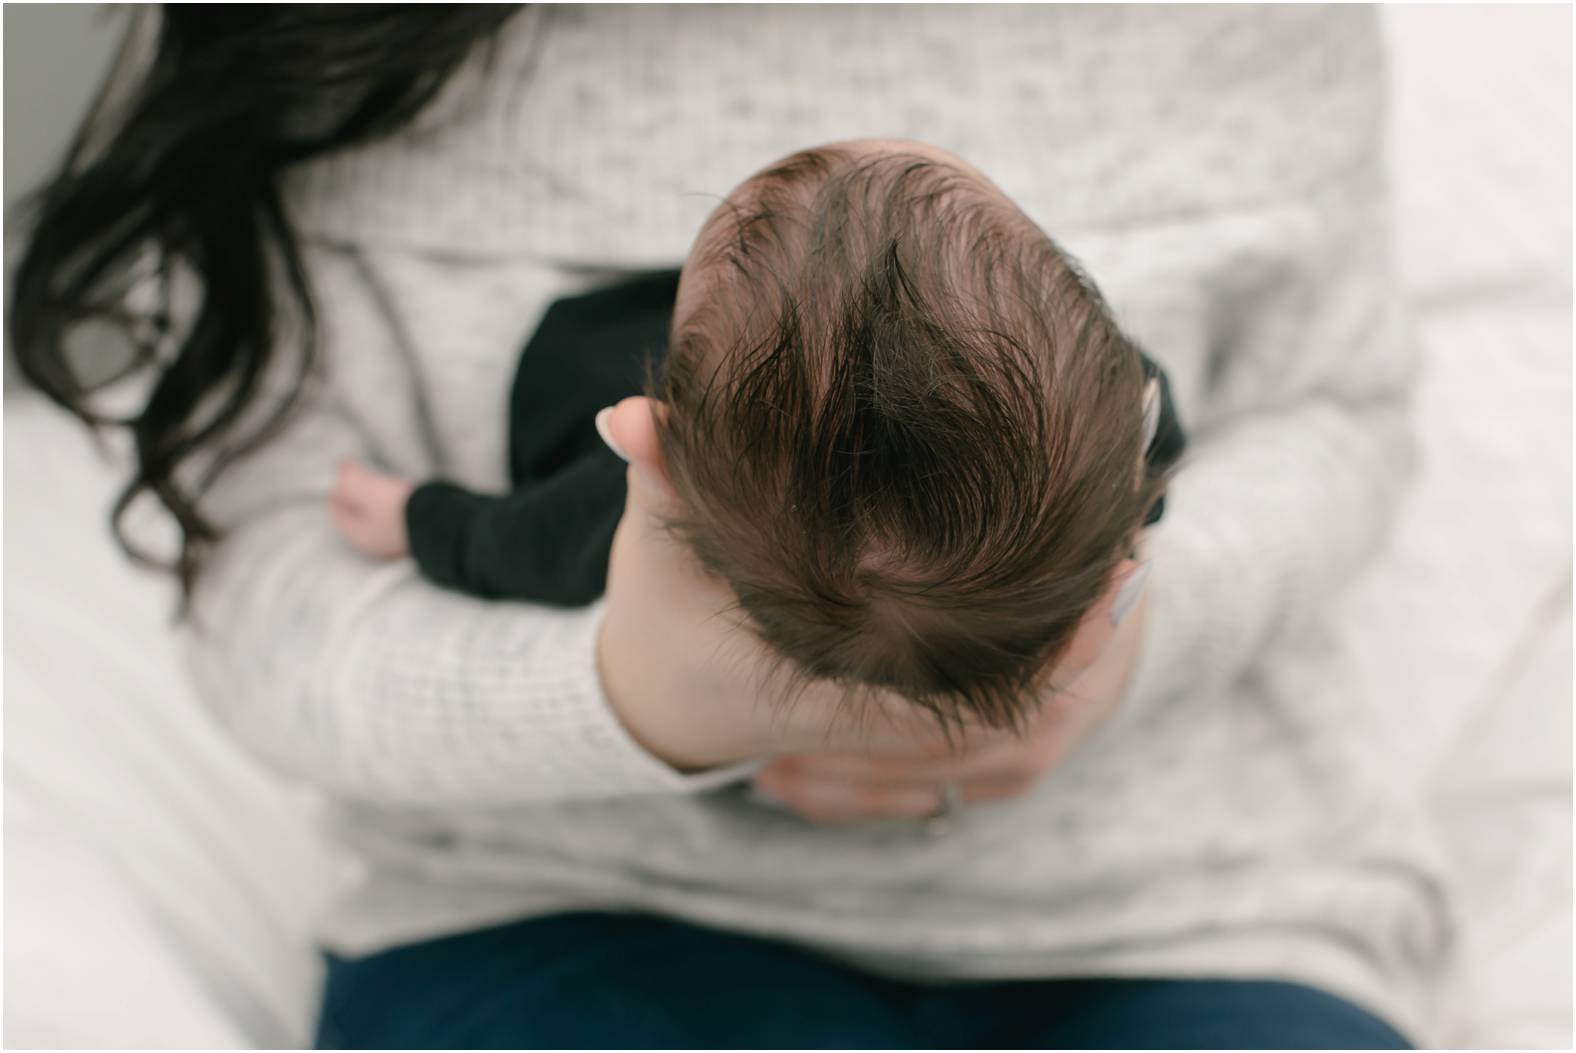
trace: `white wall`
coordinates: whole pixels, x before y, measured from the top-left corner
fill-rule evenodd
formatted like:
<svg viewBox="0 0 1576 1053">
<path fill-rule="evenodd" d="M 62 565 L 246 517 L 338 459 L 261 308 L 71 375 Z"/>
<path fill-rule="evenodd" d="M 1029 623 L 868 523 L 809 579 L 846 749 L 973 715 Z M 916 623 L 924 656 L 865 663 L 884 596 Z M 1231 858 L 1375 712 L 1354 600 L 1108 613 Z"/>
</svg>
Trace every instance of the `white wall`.
<svg viewBox="0 0 1576 1053">
<path fill-rule="evenodd" d="M 37 186 L 60 159 L 74 129 L 92 99 L 127 24 L 130 5 L 10 4 L 4 6 L 4 203 L 8 210 L 23 194 Z"/>
</svg>

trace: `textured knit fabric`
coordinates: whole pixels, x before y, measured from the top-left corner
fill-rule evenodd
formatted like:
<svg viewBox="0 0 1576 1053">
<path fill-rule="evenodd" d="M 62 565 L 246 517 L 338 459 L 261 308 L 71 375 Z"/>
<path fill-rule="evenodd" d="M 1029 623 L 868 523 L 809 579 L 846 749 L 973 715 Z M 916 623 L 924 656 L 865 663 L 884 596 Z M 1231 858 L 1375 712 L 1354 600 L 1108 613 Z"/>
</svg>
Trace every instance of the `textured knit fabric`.
<svg viewBox="0 0 1576 1053">
<path fill-rule="evenodd" d="M 328 945 L 348 955 L 545 913 L 585 908 L 641 909 L 796 942 L 891 975 L 991 978 L 1135 975 L 1282 978 L 1319 986 L 1373 1009 L 1424 1042 L 1429 986 L 1450 944 L 1449 912 L 1409 796 L 1373 747 L 1374 698 L 1325 674 L 1322 610 L 1379 545 L 1413 465 L 1407 403 L 1418 365 L 1390 272 L 1387 191 L 1382 171 L 1383 70 L 1374 13 L 1362 7 L 594 7 L 529 10 L 405 133 L 302 169 L 287 187 L 292 212 L 309 235 L 325 369 L 286 430 L 218 480 L 205 508 L 229 532 L 199 587 L 193 669 L 213 712 L 257 755 L 341 801 L 341 835 L 365 866 L 324 930 Z M 324 509 L 337 456 L 369 457 L 418 479 L 440 475 L 484 492 L 507 488 L 506 409 L 516 354 L 550 302 L 624 271 L 681 261 L 707 207 L 753 170 L 804 145 L 871 134 L 913 136 L 959 152 L 992 177 L 1096 276 L 1124 327 L 1166 368 L 1194 442 L 1154 538 L 1151 627 L 1129 697 L 1111 720 L 1022 798 L 970 808 L 941 840 L 909 821 L 822 828 L 752 802 L 736 770 L 682 776 L 638 747 L 599 692 L 594 647 L 602 610 L 487 603 L 432 587 L 409 562 L 368 563 L 336 538 Z"/>
<path fill-rule="evenodd" d="M 512 599 L 571 606 L 589 603 L 604 593 L 613 538 L 626 499 L 626 463 L 609 449 L 594 426 L 599 410 L 641 392 L 645 367 L 664 361 L 680 271 L 666 270 L 614 283 L 608 287 L 553 302 L 526 346 L 513 384 L 509 408 L 510 491 L 506 494 L 479 494 L 442 481 L 426 482 L 414 490 L 404 510 L 411 557 L 427 580 L 481 598 Z M 1158 473 L 1170 469 L 1185 451 L 1186 441 L 1163 370 L 1140 351 L 1146 377 L 1153 379 L 1156 413 L 1145 459 Z M 1143 525 L 1152 526 L 1163 517 L 1163 496 L 1147 512 Z"/>
</svg>

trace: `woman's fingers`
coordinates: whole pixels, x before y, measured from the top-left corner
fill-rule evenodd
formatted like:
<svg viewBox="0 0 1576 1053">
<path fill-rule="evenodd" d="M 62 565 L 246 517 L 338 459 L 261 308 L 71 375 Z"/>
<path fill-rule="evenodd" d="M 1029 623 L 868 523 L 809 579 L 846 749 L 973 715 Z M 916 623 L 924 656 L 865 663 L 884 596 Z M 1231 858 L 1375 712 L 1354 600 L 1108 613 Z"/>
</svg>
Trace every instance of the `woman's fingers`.
<svg viewBox="0 0 1576 1053">
<path fill-rule="evenodd" d="M 990 744 L 963 754 L 916 760 L 870 755 L 840 754 L 815 754 L 793 755 L 776 758 L 762 771 L 775 771 L 790 779 L 810 778 L 881 782 L 903 785 L 937 786 L 945 783 L 977 778 L 998 772 L 1020 752 L 1020 739 Z"/>
<path fill-rule="evenodd" d="M 827 823 L 934 815 L 942 805 L 944 787 L 954 786 L 965 803 L 1007 799 L 1024 794 L 1040 780 L 1064 751 L 1069 726 L 1066 697 L 1050 699 L 1021 735 L 1000 732 L 966 735 L 959 744 L 927 739 L 897 753 L 813 753 L 776 756 L 756 775 L 756 785 L 808 820 Z"/>
<path fill-rule="evenodd" d="M 946 785 L 955 787 L 963 804 L 1009 799 L 1021 795 L 1034 785 L 1035 780 L 1027 775 L 1006 777 L 988 774 L 936 783 L 896 783 L 885 780 L 859 779 L 813 772 L 790 776 L 764 771 L 756 779 L 757 788 L 809 821 L 828 824 L 887 819 L 915 819 L 933 817 L 943 808 Z"/>
<path fill-rule="evenodd" d="M 940 787 L 902 786 L 880 782 L 860 782 L 813 776 L 775 776 L 764 771 L 755 780 L 760 790 L 782 802 L 797 814 L 813 822 L 834 823 L 884 818 L 921 818 L 935 814 L 942 805 Z"/>
</svg>

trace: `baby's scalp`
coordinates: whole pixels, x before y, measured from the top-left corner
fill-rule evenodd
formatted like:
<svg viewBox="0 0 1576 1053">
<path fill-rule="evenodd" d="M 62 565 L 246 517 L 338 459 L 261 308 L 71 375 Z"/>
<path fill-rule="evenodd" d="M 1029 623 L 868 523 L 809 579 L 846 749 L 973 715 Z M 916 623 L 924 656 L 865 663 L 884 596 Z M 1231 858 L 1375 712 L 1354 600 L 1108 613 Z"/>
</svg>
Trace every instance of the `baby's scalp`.
<svg viewBox="0 0 1576 1053">
<path fill-rule="evenodd" d="M 670 526 L 709 570 L 728 581 L 757 632 L 793 675 L 892 690 L 945 719 L 967 716 L 1002 726 L 1019 720 L 1124 556 L 1165 479 L 1152 472 L 1133 483 L 1142 448 L 1144 371 L 1139 351 L 1120 331 L 1092 282 L 1010 199 L 971 166 L 933 147 L 885 140 L 836 144 L 795 153 L 745 181 L 705 223 L 684 272 L 667 359 L 650 392 L 669 407 L 659 428 L 663 457 L 686 512 Z"/>
</svg>

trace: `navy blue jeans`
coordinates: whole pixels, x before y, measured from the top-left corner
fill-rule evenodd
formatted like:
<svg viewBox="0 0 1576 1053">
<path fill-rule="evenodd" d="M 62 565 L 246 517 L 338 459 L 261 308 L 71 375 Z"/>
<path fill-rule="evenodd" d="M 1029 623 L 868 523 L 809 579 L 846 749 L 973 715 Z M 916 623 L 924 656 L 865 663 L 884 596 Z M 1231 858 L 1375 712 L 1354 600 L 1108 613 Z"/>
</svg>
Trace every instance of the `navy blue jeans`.
<svg viewBox="0 0 1576 1053">
<path fill-rule="evenodd" d="M 1410 1048 L 1390 1026 L 1341 999 L 1310 988 L 1278 982 L 1144 979 L 1091 979 L 919 985 L 878 978 L 789 945 L 642 915 L 579 913 L 542 918 L 398 948 L 354 961 L 330 957 L 318 1048 Z"/>
</svg>

